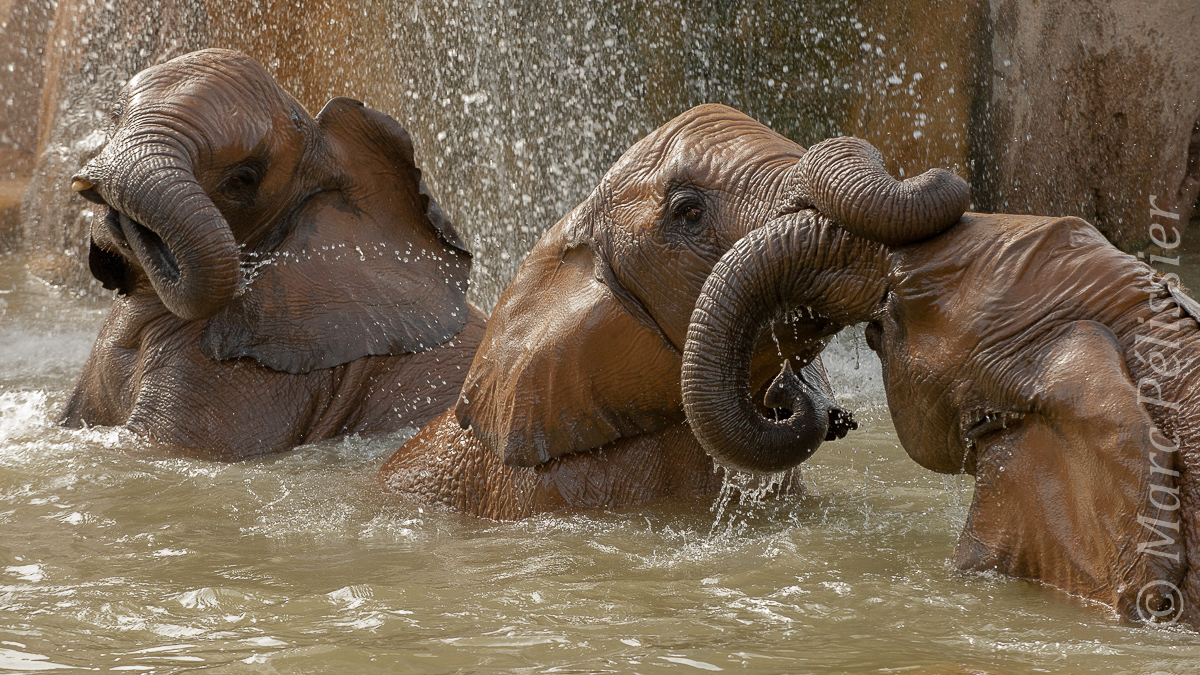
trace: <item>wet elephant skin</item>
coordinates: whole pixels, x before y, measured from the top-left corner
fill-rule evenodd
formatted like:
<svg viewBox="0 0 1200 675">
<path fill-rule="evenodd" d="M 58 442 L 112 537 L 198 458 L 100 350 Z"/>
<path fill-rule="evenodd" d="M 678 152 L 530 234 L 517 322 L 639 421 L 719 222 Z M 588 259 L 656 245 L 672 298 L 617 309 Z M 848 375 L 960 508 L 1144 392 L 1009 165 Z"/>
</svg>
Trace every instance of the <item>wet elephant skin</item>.
<svg viewBox="0 0 1200 675">
<path fill-rule="evenodd" d="M 1091 225 L 1079 219 L 968 213 L 946 231 L 927 240 L 889 247 L 850 233 L 819 212 L 804 209 L 782 217 L 744 239 L 713 269 L 731 299 L 745 298 L 744 306 L 770 315 L 772 303 L 803 306 L 842 325 L 869 321 L 868 342 L 881 358 L 888 402 L 900 441 L 913 460 L 936 472 L 973 474 L 977 484 L 969 516 L 952 559 L 961 570 L 988 570 L 1045 583 L 1074 595 L 1105 603 L 1129 620 L 1177 620 L 1200 626 L 1200 590 L 1196 469 L 1200 468 L 1200 411 L 1194 362 L 1200 351 L 1200 307 L 1150 267 L 1110 245 Z M 712 322 L 735 326 L 753 318 L 733 312 Z M 689 332 L 688 353 L 702 349 Z M 763 286 L 777 289 L 767 296 L 752 291 Z M 699 378 L 692 384 L 713 387 L 714 380 Z M 721 305 L 706 294 L 697 303 Z M 685 401 L 689 386 L 685 359 Z"/>
<path fill-rule="evenodd" d="M 480 516 L 507 520 L 567 507 L 626 506 L 664 497 L 711 495 L 720 487 L 720 470 L 703 454 L 686 424 L 679 391 L 682 346 L 697 295 L 714 262 L 738 239 L 769 220 L 780 208 L 783 187 L 805 149 L 725 106 L 707 105 L 690 110 L 635 144 L 608 172 L 590 196 L 541 237 L 498 302 L 454 410 L 435 421 L 397 451 L 380 472 L 384 488 L 423 502 L 444 504 Z M 769 386 L 789 359 L 805 386 L 780 389 L 808 399 L 788 404 L 817 402 L 821 434 L 845 435 L 847 428 L 827 424 L 833 395 L 816 355 L 832 333 L 824 322 L 797 320 L 779 323 L 759 335 L 750 381 L 760 407 Z M 790 490 L 802 489 L 798 474 L 785 481 Z"/>
<path fill-rule="evenodd" d="M 453 403 L 484 329 L 485 317 L 465 301 L 471 257 L 422 180 L 408 133 L 394 120 L 348 98 L 333 99 L 314 119 L 256 63 L 241 53 L 213 49 L 189 54 L 142 71 L 124 86 L 112 110 L 112 123 L 104 148 L 79 171 L 70 187 L 95 204 L 90 259 L 92 274 L 118 295 L 60 420 L 65 426 L 121 425 L 175 452 L 231 460 L 280 451 L 340 434 L 382 432 L 425 423 Z"/>
<path fill-rule="evenodd" d="M 1111 246 L 1094 228 L 1080 219 L 968 214 L 959 225 L 934 240 L 894 251 L 888 277 L 891 291 L 871 329 L 870 341 L 883 362 L 888 399 L 901 443 L 916 461 L 938 472 L 968 472 L 976 477 L 976 495 L 952 561 L 961 569 L 994 570 L 1016 577 L 1039 580 L 1076 595 L 1104 602 L 1132 620 L 1161 616 L 1200 626 L 1200 579 L 1192 563 L 1199 560 L 1196 472 L 1199 467 L 1200 415 L 1194 359 L 1200 354 L 1200 328 L 1189 308 L 1196 305 L 1145 264 Z"/>
</svg>

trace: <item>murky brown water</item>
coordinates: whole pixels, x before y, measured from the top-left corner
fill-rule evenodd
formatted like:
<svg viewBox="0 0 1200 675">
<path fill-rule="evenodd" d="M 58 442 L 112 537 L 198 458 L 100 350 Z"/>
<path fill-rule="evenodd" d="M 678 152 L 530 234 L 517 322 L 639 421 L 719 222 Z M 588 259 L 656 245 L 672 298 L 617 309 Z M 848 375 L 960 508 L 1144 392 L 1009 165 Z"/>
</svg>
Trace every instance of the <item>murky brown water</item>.
<svg viewBox="0 0 1200 675">
<path fill-rule="evenodd" d="M 862 368 L 855 369 L 855 344 L 838 344 L 830 367 L 837 387 L 858 410 L 865 430 L 821 448 L 809 467 L 810 496 L 760 504 L 728 504 L 719 523 L 710 503 L 662 504 L 616 513 L 578 512 L 501 525 L 418 508 L 377 492 L 372 473 L 404 436 L 321 443 L 279 457 L 234 465 L 148 455 L 137 441 L 113 429 L 61 430 L 50 423 L 93 341 L 106 306 L 62 293 L 28 277 L 20 260 L 0 259 L 0 672 L 62 669 L 170 673 L 206 668 L 222 673 L 756 672 L 956 672 L 962 668 L 998 673 L 1055 672 L 1194 672 L 1200 663 L 1200 634 L 1124 626 L 1106 611 L 1024 582 L 956 572 L 946 564 L 970 500 L 970 478 L 944 478 L 919 469 L 899 448 L 880 397 L 876 360 L 860 342 Z"/>
</svg>

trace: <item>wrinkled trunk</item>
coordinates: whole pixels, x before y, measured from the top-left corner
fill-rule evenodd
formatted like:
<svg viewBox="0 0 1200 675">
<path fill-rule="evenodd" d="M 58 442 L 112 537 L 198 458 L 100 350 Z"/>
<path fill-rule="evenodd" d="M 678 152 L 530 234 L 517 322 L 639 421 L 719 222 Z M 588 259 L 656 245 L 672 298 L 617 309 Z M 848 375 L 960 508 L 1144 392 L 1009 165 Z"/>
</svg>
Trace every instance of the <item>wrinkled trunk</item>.
<svg viewBox="0 0 1200 675">
<path fill-rule="evenodd" d="M 781 217 L 744 237 L 721 258 L 706 281 L 691 318 L 683 360 L 681 385 L 684 405 L 691 428 L 708 453 L 724 464 L 752 472 L 776 472 L 805 461 L 825 438 L 828 420 L 811 419 L 811 410 L 776 422 L 760 415 L 750 398 L 750 367 L 755 341 L 762 330 L 790 311 L 801 309 L 844 326 L 866 320 L 884 294 L 888 252 L 882 245 L 851 235 L 817 214 L 807 211 Z"/>
<path fill-rule="evenodd" d="M 865 141 L 851 136 L 826 140 L 811 147 L 797 165 L 798 183 L 793 196 L 799 206 L 812 206 L 850 232 L 890 246 L 912 243 L 932 237 L 953 225 L 967 209 L 970 201 L 970 189 L 963 179 L 943 169 L 933 169 L 901 183 L 887 174 L 878 150 Z"/>
<path fill-rule="evenodd" d="M 176 140 L 165 133 L 141 132 L 111 145 L 75 177 L 74 188 L 91 201 L 108 205 L 117 211 L 115 223 L 162 301 L 171 312 L 187 320 L 198 320 L 212 316 L 231 300 L 237 288 L 239 276 L 237 244 L 227 223 L 195 178 L 189 157 Z"/>
<path fill-rule="evenodd" d="M 843 326 L 867 320 L 886 291 L 889 246 L 918 242 L 948 229 L 959 220 L 969 204 L 970 191 L 964 180 L 940 168 L 899 183 L 886 173 L 879 151 L 861 139 L 845 137 L 826 140 L 810 148 L 797 164 L 785 215 L 738 241 L 712 270 L 691 318 L 682 369 L 682 397 L 690 426 L 709 454 L 733 467 L 758 472 L 780 471 L 806 460 L 824 438 L 816 433 L 822 421 L 796 414 L 779 423 L 759 415 L 749 396 L 749 368 L 755 338 L 768 323 L 797 308 Z"/>
</svg>

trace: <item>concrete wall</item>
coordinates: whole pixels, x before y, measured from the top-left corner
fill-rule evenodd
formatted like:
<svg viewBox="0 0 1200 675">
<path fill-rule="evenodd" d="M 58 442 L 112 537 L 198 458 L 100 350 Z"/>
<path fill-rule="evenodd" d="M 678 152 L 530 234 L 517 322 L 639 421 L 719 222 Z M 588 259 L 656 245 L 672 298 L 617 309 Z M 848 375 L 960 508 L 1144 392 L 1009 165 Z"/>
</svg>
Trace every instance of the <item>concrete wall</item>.
<svg viewBox="0 0 1200 675">
<path fill-rule="evenodd" d="M 1152 195 L 1158 208 L 1180 214 L 1185 225 L 1200 192 L 1200 3 L 1195 0 L 1147 0 L 1116 2 L 1086 0 L 1064 3 L 1001 0 L 992 2 L 992 86 L 989 116 L 980 129 L 990 135 L 978 160 L 989 168 L 974 181 L 984 209 L 996 211 L 1078 215 L 1097 225 L 1112 241 L 1131 247 L 1147 242 Z"/>
</svg>

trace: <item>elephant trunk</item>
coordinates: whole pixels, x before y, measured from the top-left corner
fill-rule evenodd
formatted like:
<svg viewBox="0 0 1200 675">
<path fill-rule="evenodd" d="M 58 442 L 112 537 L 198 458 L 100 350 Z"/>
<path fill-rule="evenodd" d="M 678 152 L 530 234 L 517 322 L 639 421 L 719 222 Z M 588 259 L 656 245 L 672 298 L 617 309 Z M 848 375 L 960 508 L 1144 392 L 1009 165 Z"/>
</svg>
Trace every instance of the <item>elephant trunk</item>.
<svg viewBox="0 0 1200 675">
<path fill-rule="evenodd" d="M 760 416 L 750 399 L 749 372 L 754 341 L 764 326 L 796 307 L 843 326 L 868 320 L 885 293 L 889 255 L 886 247 L 917 242 L 940 233 L 958 222 L 969 203 L 969 188 L 963 179 L 939 168 L 900 183 L 886 173 L 879 151 L 861 139 L 845 137 L 827 140 L 812 147 L 797 164 L 789 212 L 738 241 L 714 267 L 698 299 L 689 327 L 682 368 L 682 396 L 689 425 L 708 453 L 727 465 L 750 471 L 778 471 L 806 460 L 823 439 L 816 433 L 822 421 L 794 415 L 779 423 Z M 819 213 L 802 210 L 814 206 Z"/>
<path fill-rule="evenodd" d="M 762 473 L 780 471 L 805 461 L 825 438 L 830 425 L 828 406 L 802 406 L 784 420 L 770 420 L 760 414 L 751 400 L 750 371 L 755 342 L 761 330 L 794 309 L 805 308 L 809 316 L 815 315 L 844 326 L 866 319 L 885 291 L 886 251 L 881 245 L 845 233 L 826 219 L 808 211 L 779 218 L 739 240 L 714 267 L 697 300 L 688 330 L 683 359 L 681 384 L 684 407 L 692 430 L 707 452 L 727 467 Z"/>
<path fill-rule="evenodd" d="M 175 139 L 165 133 L 142 132 L 111 146 L 74 177 L 72 186 L 87 199 L 112 206 L 121 233 L 167 309 L 186 320 L 200 320 L 212 316 L 232 299 L 237 289 L 239 278 L 238 248 L 230 227 L 196 179 L 189 155 Z"/>
<path fill-rule="evenodd" d="M 953 225 L 969 207 L 970 189 L 963 179 L 944 169 L 932 169 L 916 177 L 900 182 L 887 175 L 879 151 L 864 140 L 852 137 L 826 139 L 810 148 L 797 165 L 799 180 L 797 197 L 805 205 L 810 205 L 852 233 L 891 246 L 916 242 L 932 237 Z"/>
</svg>

